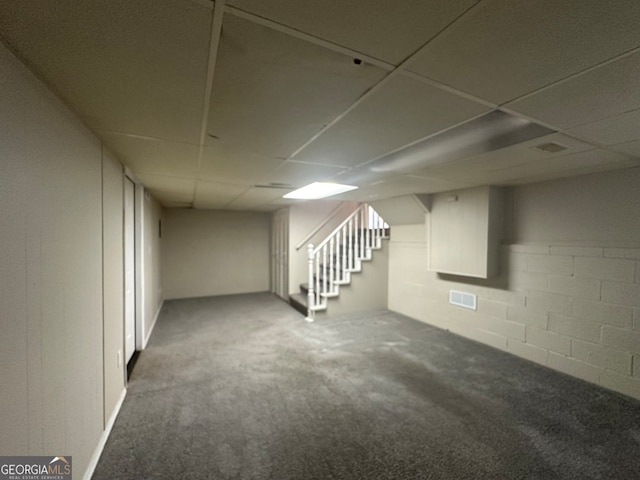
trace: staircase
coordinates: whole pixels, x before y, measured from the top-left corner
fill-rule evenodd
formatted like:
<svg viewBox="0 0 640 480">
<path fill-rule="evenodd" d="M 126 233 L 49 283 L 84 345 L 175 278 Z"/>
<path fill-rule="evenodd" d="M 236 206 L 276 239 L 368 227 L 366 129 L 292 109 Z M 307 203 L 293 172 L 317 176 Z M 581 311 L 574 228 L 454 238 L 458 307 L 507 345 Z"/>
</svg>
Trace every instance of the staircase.
<svg viewBox="0 0 640 480">
<path fill-rule="evenodd" d="M 389 227 L 375 210 L 369 204 L 362 204 L 316 247 L 311 244 L 307 246 L 308 256 L 308 282 L 300 285 L 300 293 L 294 294 L 289 297 L 291 305 L 305 315 L 308 322 L 314 321 L 315 312 L 327 310 L 329 299 L 338 297 L 340 293 L 340 287 L 351 284 L 351 275 L 362 271 L 362 263 L 373 259 L 373 251 L 382 249 L 382 241 L 389 238 Z"/>
</svg>

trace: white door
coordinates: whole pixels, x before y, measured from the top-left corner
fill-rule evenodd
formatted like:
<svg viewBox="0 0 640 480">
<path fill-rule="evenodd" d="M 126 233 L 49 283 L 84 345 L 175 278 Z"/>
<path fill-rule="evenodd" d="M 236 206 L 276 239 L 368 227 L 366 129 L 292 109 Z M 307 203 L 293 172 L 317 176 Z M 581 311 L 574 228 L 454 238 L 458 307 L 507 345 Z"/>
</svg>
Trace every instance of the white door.
<svg viewBox="0 0 640 480">
<path fill-rule="evenodd" d="M 273 215 L 271 247 L 272 251 L 272 284 L 272 292 L 281 298 L 288 300 L 288 214 L 288 210 L 284 209 L 278 211 Z"/>
<path fill-rule="evenodd" d="M 135 187 L 133 182 L 129 179 L 125 177 L 124 202 L 124 261 L 125 283 L 125 358 L 128 363 L 135 351 L 135 252 Z"/>
</svg>

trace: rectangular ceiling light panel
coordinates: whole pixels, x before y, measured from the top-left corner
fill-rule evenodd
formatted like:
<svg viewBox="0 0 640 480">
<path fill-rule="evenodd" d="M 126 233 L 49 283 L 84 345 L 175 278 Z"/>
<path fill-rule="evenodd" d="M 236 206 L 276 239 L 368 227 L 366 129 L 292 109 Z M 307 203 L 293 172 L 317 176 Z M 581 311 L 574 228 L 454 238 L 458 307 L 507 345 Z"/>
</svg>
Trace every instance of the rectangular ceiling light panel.
<svg viewBox="0 0 640 480">
<path fill-rule="evenodd" d="M 346 185 L 334 183 L 315 182 L 305 186 L 283 196 L 283 198 L 296 199 L 319 199 L 324 198 L 342 193 L 356 189 L 356 186 Z"/>
</svg>

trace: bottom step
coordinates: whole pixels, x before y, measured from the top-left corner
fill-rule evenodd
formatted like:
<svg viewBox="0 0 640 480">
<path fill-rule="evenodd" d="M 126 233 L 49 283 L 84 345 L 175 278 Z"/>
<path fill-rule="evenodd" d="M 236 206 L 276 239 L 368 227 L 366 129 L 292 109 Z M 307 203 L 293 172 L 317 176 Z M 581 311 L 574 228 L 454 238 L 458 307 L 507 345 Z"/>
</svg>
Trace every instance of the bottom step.
<svg viewBox="0 0 640 480">
<path fill-rule="evenodd" d="M 306 316 L 307 314 L 307 295 L 300 293 L 297 293 L 289 295 L 289 301 L 290 305 L 298 311 Z"/>
<path fill-rule="evenodd" d="M 308 299 L 307 294 L 299 293 L 289 295 L 289 302 L 291 306 L 306 316 L 308 313 Z M 320 304 L 312 308 L 313 311 L 323 311 L 327 309 L 326 304 Z"/>
</svg>

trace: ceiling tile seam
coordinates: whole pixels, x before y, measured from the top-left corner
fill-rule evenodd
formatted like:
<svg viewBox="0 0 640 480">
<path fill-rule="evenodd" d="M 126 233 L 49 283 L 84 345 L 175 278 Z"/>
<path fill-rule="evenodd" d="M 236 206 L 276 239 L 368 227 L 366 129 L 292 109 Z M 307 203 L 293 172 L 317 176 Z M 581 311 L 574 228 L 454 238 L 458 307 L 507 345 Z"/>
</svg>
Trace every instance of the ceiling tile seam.
<svg viewBox="0 0 640 480">
<path fill-rule="evenodd" d="M 503 106 L 507 106 L 511 104 L 519 102 L 540 93 L 581 76 L 621 60 L 625 58 L 640 52 L 640 46 L 639 46 L 615 56 L 569 75 L 537 89 L 515 98 L 507 101 L 501 104 Z"/>
<path fill-rule="evenodd" d="M 195 182 L 200 182 L 206 184 L 215 185 L 219 185 L 235 187 L 242 187 L 251 188 L 255 186 L 253 183 L 237 183 L 217 181 L 213 180 L 209 180 L 202 178 L 197 178 L 193 180 L 197 181 Z"/>
<path fill-rule="evenodd" d="M 225 11 L 235 16 L 285 34 L 338 53 L 357 58 L 364 62 L 388 71 L 394 70 L 397 66 L 368 55 L 304 32 L 274 21 L 232 6 L 227 5 Z"/>
<path fill-rule="evenodd" d="M 573 125 L 567 128 L 567 130 L 584 127 L 585 126 L 590 125 L 608 120 L 613 119 L 636 112 L 640 112 L 640 108 L 632 108 L 627 110 L 593 121 L 593 120 L 583 123 Z"/>
<path fill-rule="evenodd" d="M 337 170 L 345 171 L 351 168 L 347 166 L 335 165 L 330 165 L 312 162 L 291 159 L 287 159 L 279 165 L 268 173 L 260 177 L 256 183 L 261 184 L 266 183 L 267 179 L 271 178 L 279 172 L 279 171 L 287 166 L 287 164 L 295 164 L 302 165 L 315 166 L 327 168 L 334 168 Z M 341 172 L 336 172 L 330 175 L 331 176 Z"/>
<path fill-rule="evenodd" d="M 415 72 L 406 69 L 401 72 L 401 75 L 405 76 L 438 89 L 465 99 L 485 106 L 494 109 L 498 108 L 499 105 L 466 92 L 421 75 Z"/>
<path fill-rule="evenodd" d="M 552 180 L 560 180 L 569 176 L 575 176 L 577 171 L 579 175 L 587 175 L 601 171 L 607 171 L 612 170 L 611 165 L 619 164 L 624 166 L 616 166 L 615 169 L 628 168 L 634 167 L 633 163 L 628 160 L 617 160 L 612 162 L 608 162 L 604 164 L 596 165 L 567 168 L 551 173 L 547 173 L 531 177 L 529 176 L 519 177 L 501 182 L 502 185 L 510 185 L 529 184 Z M 573 173 L 570 175 L 561 175 L 569 172 Z"/>
<path fill-rule="evenodd" d="M 226 0 L 216 0 L 214 5 L 212 18 L 209 51 L 207 67 L 207 72 L 203 102 L 203 106 L 199 144 L 199 148 L 196 173 L 198 177 L 201 169 L 204 148 L 208 127 L 210 107 L 216 65 L 221 36 L 223 19 Z M 197 181 L 193 192 L 193 201 L 195 202 L 197 191 Z"/>
<path fill-rule="evenodd" d="M 309 161 L 303 160 L 289 159 L 287 160 L 286 160 L 282 166 L 284 166 L 284 164 L 290 163 L 303 165 L 307 165 L 327 167 L 333 167 L 337 169 L 347 169 L 352 168 L 348 165 L 326 164 Z"/>
<path fill-rule="evenodd" d="M 431 42 L 453 25 L 471 12 L 476 7 L 480 4 L 480 0 L 466 10 L 450 22 L 421 46 L 412 53 L 393 70 L 383 77 L 378 83 L 374 85 L 365 92 L 351 105 L 314 135 L 306 142 L 290 155 L 289 159 L 292 159 L 328 131 L 336 124 L 367 99 L 383 87 L 395 77 L 405 71 L 405 67 L 411 63 Z"/>
<path fill-rule="evenodd" d="M 252 190 L 255 187 L 249 187 L 241 193 L 234 197 L 226 203 L 225 202 L 224 207 L 228 207 L 231 206 L 232 203 L 239 199 L 244 195 Z"/>
<path fill-rule="evenodd" d="M 385 153 L 379 156 L 356 165 L 352 168 L 361 168 L 380 159 L 390 155 L 394 154 L 421 142 L 461 126 L 478 118 L 482 117 L 488 113 L 485 111 L 452 125 L 446 128 L 420 138 L 391 151 Z"/>
<path fill-rule="evenodd" d="M 547 122 L 542 121 L 534 117 L 519 112 L 507 107 L 503 106 L 499 109 L 505 112 L 525 119 L 543 126 L 554 130 L 558 133 L 568 137 L 601 149 L 611 151 L 611 145 L 603 144 L 583 135 L 569 131 L 577 127 L 560 128 Z M 594 123 L 592 121 L 586 124 Z"/>
<path fill-rule="evenodd" d="M 212 0 L 189 0 L 193 3 L 208 9 L 211 10 L 214 8 L 214 1 Z"/>
<path fill-rule="evenodd" d="M 197 181 L 196 177 L 169 175 L 161 173 L 157 173 L 146 171 L 142 172 L 133 170 L 131 172 L 135 175 L 142 176 L 142 177 L 146 176 L 150 176 L 159 177 L 170 179 L 174 179 L 190 181 Z"/>
<path fill-rule="evenodd" d="M 169 143 L 183 145 L 198 147 L 200 143 L 175 140 L 173 140 L 150 136 L 134 134 L 108 130 L 99 129 L 95 131 L 107 135 L 111 135 L 124 137 L 136 139 L 145 140 L 156 142 Z"/>
</svg>

